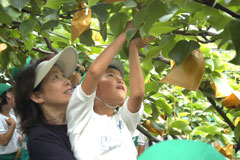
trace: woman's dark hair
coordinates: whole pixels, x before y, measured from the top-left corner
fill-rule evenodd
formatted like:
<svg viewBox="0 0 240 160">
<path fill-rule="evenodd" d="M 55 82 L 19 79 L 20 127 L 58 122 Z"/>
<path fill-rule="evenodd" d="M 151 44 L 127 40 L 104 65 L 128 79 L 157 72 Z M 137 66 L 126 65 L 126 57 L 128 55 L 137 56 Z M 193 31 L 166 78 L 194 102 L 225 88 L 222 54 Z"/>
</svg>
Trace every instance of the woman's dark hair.
<svg viewBox="0 0 240 160">
<path fill-rule="evenodd" d="M 43 59 L 41 59 L 31 64 L 16 75 L 15 81 L 16 83 L 14 89 L 15 87 L 15 105 L 17 113 L 21 120 L 20 123 L 21 128 L 24 134 L 29 134 L 29 133 L 34 126 L 38 123 L 44 123 L 44 117 L 43 112 L 39 105 L 39 104 L 36 103 L 32 101 L 30 97 L 33 92 L 38 91 L 41 89 L 41 82 L 34 90 L 35 74 L 35 70 L 38 64 L 46 60 L 48 60 L 52 57 L 47 57 Z"/>
<path fill-rule="evenodd" d="M 6 104 L 7 104 L 7 91 L 5 92 L 3 92 L 0 97 L 1 98 L 0 107 L 0 112 L 2 112 L 2 106 Z"/>
</svg>

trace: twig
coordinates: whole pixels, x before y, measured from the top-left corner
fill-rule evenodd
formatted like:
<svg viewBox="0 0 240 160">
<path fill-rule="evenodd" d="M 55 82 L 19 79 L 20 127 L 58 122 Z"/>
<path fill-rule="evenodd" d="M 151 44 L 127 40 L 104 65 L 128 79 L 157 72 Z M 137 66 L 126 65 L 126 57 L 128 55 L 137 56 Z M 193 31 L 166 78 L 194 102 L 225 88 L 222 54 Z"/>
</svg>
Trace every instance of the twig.
<svg viewBox="0 0 240 160">
<path fill-rule="evenodd" d="M 137 130 L 138 130 L 147 137 L 150 138 L 148 139 L 156 143 L 160 141 L 152 135 L 147 131 L 140 125 L 137 125 Z"/>
<path fill-rule="evenodd" d="M 56 53 L 52 52 L 51 52 L 41 49 L 42 48 L 32 47 L 32 50 L 36 51 L 40 53 L 42 53 L 46 55 L 52 55 Z M 19 44 L 24 45 L 24 42 L 19 39 L 15 39 Z"/>
<path fill-rule="evenodd" d="M 216 33 L 208 32 L 209 31 L 204 31 L 200 33 L 192 33 L 178 30 L 174 30 L 176 31 L 172 31 L 172 33 L 179 34 L 187 36 L 202 36 L 204 32 L 204 35 L 209 36 L 213 36 L 218 35 Z"/>
<path fill-rule="evenodd" d="M 211 104 L 215 109 L 222 117 L 225 121 L 231 128 L 234 132 L 235 126 L 234 125 L 229 119 L 226 115 L 220 108 L 221 107 L 218 107 L 213 99 L 209 97 L 206 97 Z"/>
<path fill-rule="evenodd" d="M 193 0 L 196 2 L 207 5 L 208 6 L 218 9 L 227 13 L 233 17 L 238 18 L 240 18 L 240 14 L 233 11 L 225 7 L 218 3 L 215 3 L 215 0 Z"/>
<path fill-rule="evenodd" d="M 48 48 L 55 53 L 58 54 L 58 52 L 52 45 L 50 41 L 50 40 L 45 37 L 44 36 L 44 40 L 46 43 Z"/>
</svg>

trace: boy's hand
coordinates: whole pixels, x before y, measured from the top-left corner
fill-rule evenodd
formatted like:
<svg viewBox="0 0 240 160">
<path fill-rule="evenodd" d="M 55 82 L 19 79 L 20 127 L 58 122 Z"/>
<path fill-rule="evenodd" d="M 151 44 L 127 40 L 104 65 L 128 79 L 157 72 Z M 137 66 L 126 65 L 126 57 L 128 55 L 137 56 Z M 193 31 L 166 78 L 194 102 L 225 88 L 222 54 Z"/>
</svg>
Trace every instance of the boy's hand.
<svg viewBox="0 0 240 160">
<path fill-rule="evenodd" d="M 127 33 L 129 30 L 134 28 L 134 24 L 133 21 L 128 21 L 125 28 L 124 32 Z"/>
<path fill-rule="evenodd" d="M 7 121 L 8 126 L 14 126 L 15 128 L 16 124 L 16 123 L 14 119 L 12 118 L 8 118 L 10 119 L 5 119 L 6 123 Z"/>
<path fill-rule="evenodd" d="M 130 45 L 134 45 L 135 46 L 139 49 L 144 47 L 148 45 L 148 44 L 155 38 L 151 36 L 143 39 L 141 39 L 141 37 L 136 38 L 131 41 L 130 44 Z"/>
</svg>

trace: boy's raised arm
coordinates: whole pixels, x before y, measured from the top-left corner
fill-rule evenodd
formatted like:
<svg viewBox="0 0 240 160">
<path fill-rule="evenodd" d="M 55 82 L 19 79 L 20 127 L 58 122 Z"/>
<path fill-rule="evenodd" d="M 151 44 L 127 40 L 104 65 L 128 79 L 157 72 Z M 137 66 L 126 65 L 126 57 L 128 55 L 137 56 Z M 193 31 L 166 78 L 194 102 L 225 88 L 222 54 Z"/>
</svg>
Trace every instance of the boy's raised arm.
<svg viewBox="0 0 240 160">
<path fill-rule="evenodd" d="M 93 93 L 96 89 L 98 81 L 111 62 L 122 46 L 126 40 L 126 35 L 129 29 L 133 28 L 133 22 L 128 22 L 125 29 L 123 33 L 122 33 L 101 53 L 91 65 L 89 68 L 82 84 L 82 89 L 86 95 L 89 95 Z"/>
<path fill-rule="evenodd" d="M 140 37 L 135 39 L 134 39 L 130 42 L 129 55 L 130 80 L 129 85 L 130 83 L 130 94 L 128 102 L 128 108 L 130 112 L 135 113 L 140 109 L 142 101 L 144 97 L 145 89 L 144 79 L 140 63 L 139 54 L 139 49 L 145 46 L 150 43 L 150 42 L 153 38 L 154 37 L 150 37 L 143 41 Z"/>
</svg>

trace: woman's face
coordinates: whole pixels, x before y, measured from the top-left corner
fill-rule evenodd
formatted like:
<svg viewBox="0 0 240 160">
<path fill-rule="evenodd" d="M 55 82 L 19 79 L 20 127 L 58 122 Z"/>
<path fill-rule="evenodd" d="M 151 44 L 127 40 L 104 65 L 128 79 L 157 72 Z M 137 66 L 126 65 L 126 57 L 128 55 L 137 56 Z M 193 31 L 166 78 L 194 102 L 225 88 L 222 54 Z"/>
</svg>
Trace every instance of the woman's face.
<svg viewBox="0 0 240 160">
<path fill-rule="evenodd" d="M 119 71 L 113 68 L 108 68 L 105 72 L 101 78 L 98 83 L 96 94 L 96 95 L 106 103 L 110 105 L 118 105 L 123 103 L 126 97 L 127 93 L 127 89 L 124 81 Z"/>
<path fill-rule="evenodd" d="M 42 83 L 41 86 L 40 94 L 43 101 L 43 104 L 49 106 L 54 106 L 58 107 L 62 106 L 67 107 L 69 101 L 72 94 L 72 86 L 70 81 L 65 77 L 64 77 L 63 73 L 59 67 L 57 66 L 53 66 L 45 78 L 44 78 Z"/>
</svg>

